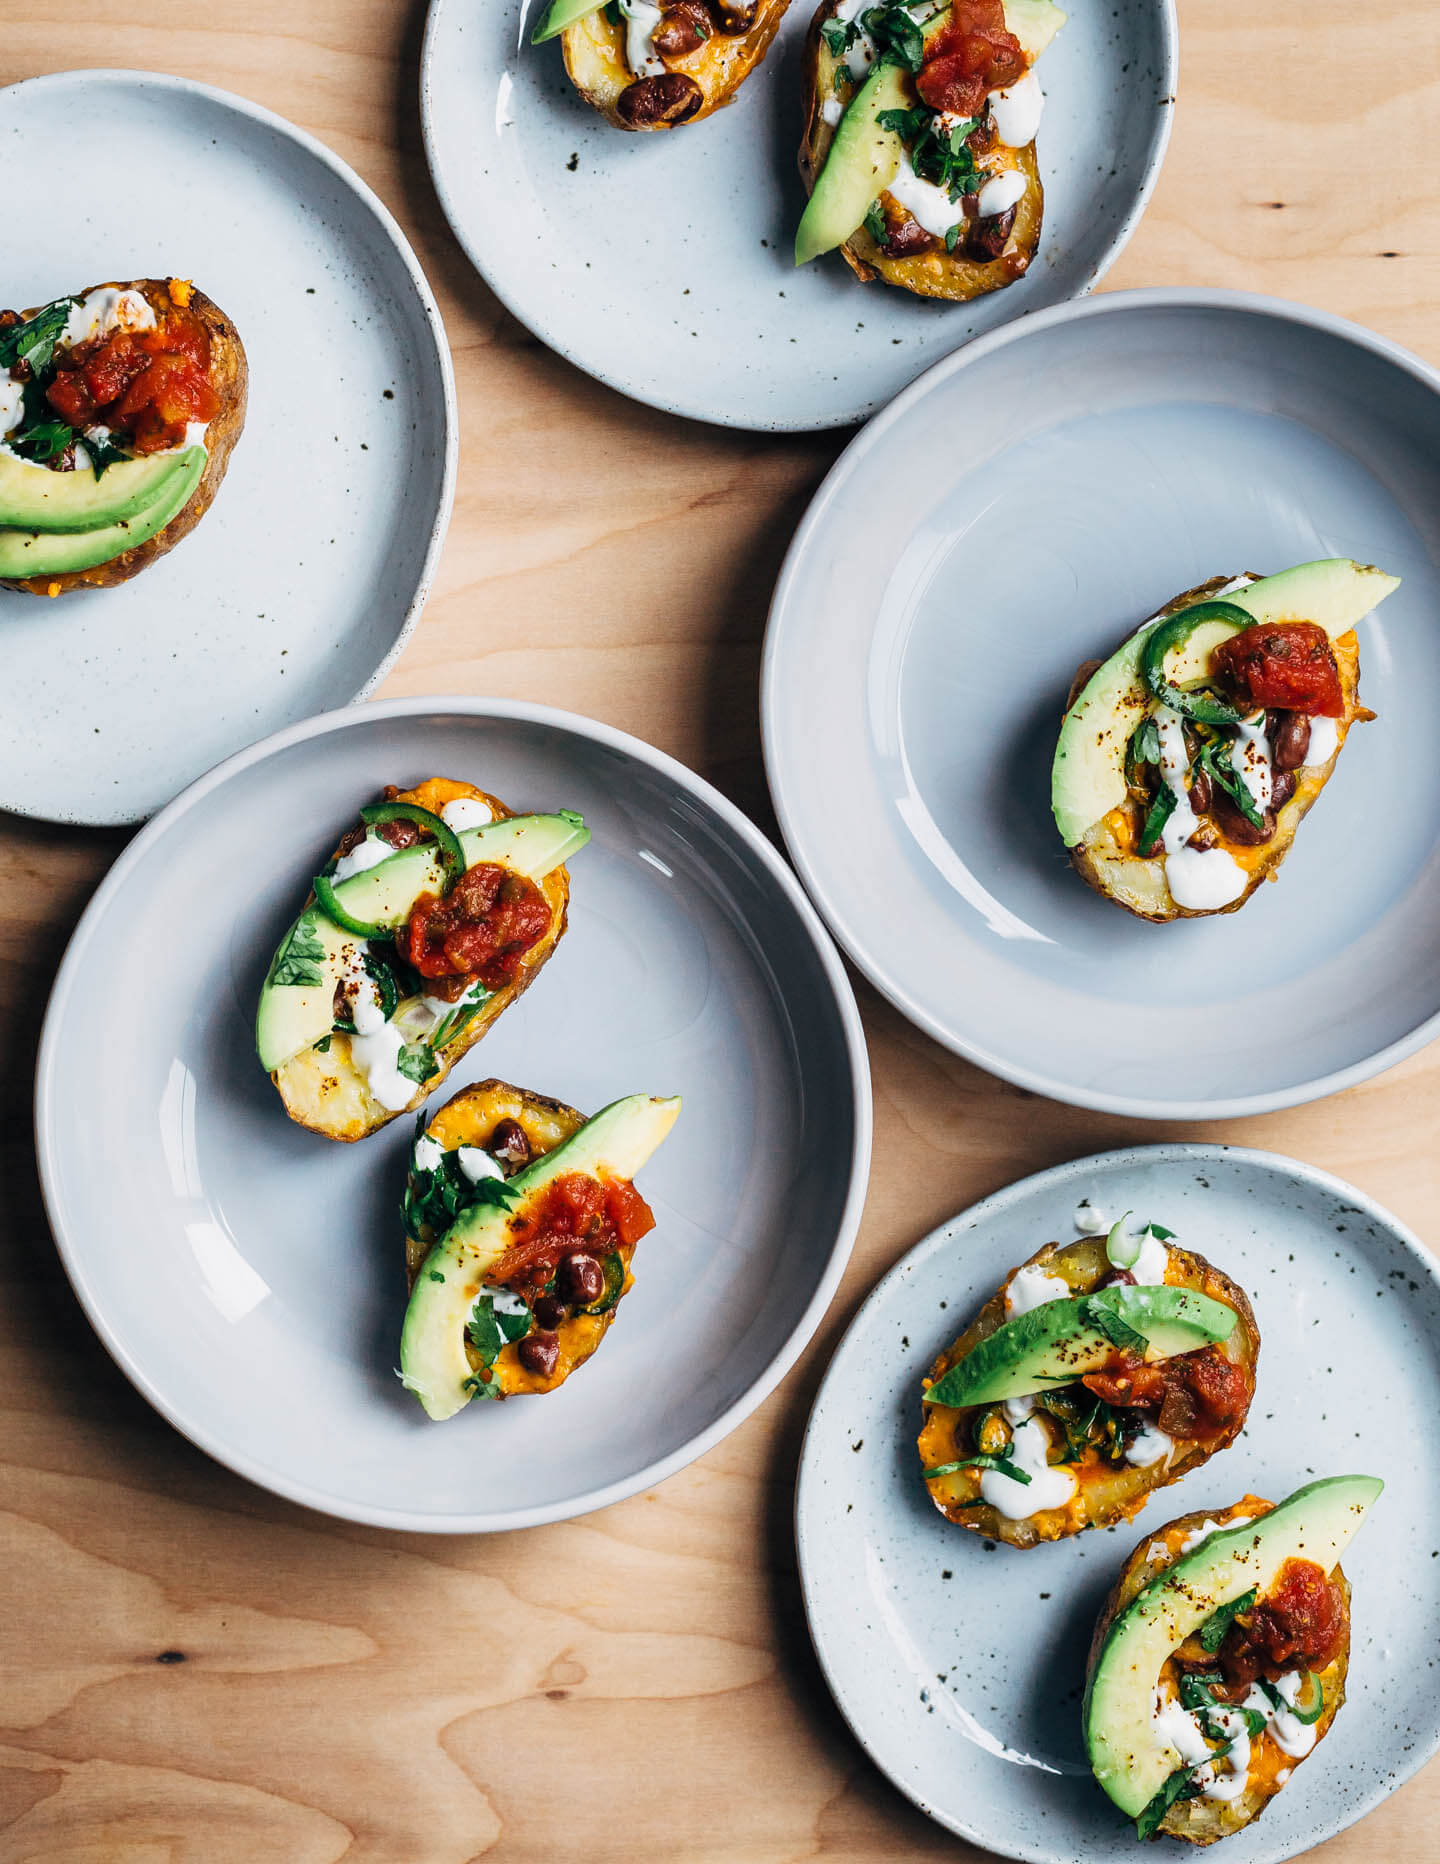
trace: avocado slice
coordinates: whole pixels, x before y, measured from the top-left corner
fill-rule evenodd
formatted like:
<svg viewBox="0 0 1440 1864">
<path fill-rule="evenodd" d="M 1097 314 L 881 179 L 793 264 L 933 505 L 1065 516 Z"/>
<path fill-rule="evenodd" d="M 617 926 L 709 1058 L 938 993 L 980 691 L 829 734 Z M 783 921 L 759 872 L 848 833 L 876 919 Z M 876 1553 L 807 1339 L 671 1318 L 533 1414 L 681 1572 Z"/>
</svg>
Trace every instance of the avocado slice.
<svg viewBox="0 0 1440 1864">
<path fill-rule="evenodd" d="M 0 527 L 44 533 L 72 533 L 89 532 L 133 520 L 165 501 L 174 489 L 172 482 L 190 470 L 189 452 L 199 452 L 202 472 L 207 451 L 202 447 L 181 453 L 164 452 L 112 464 L 97 481 L 93 471 L 54 472 L 0 450 Z"/>
<path fill-rule="evenodd" d="M 850 102 L 838 126 L 797 231 L 794 263 L 799 266 L 841 245 L 860 227 L 870 206 L 897 176 L 904 145 L 899 133 L 882 127 L 877 119 L 885 111 L 912 108 L 912 75 L 893 64 L 877 65 Z M 1029 64 L 1033 64 L 1068 18 L 1051 0 L 1005 0 L 1006 27 L 1020 43 Z M 948 5 L 923 25 L 927 42 L 948 25 L 951 9 Z M 556 0 L 557 9 L 567 0 Z"/>
<path fill-rule="evenodd" d="M 270 1073 L 329 1033 L 334 1023 L 334 989 L 346 970 L 348 957 L 363 941 L 330 921 L 315 903 L 302 912 L 279 945 L 262 990 L 257 1014 L 256 1041 L 260 1063 Z M 584 846 L 591 837 L 579 815 L 562 814 L 518 816 L 460 833 L 467 868 L 481 862 L 501 863 L 532 880 L 539 880 Z M 443 871 L 433 842 L 405 849 L 340 883 L 334 890 L 340 905 L 356 919 L 393 927 L 406 920 L 419 894 L 442 890 Z M 277 981 L 277 974 L 295 981 Z"/>
<path fill-rule="evenodd" d="M 491 1204 L 472 1205 L 430 1251 L 417 1276 L 403 1323 L 399 1374 L 433 1420 L 442 1421 L 462 1409 L 472 1398 L 471 1369 L 465 1350 L 465 1328 L 486 1278 L 508 1248 L 512 1225 L 533 1196 L 566 1174 L 633 1180 L 669 1132 L 681 1109 L 680 1097 L 658 1098 L 639 1095 L 616 1101 L 588 1120 L 575 1134 L 507 1181 L 519 1195 L 507 1209 Z"/>
<path fill-rule="evenodd" d="M 1087 1684 L 1083 1712 L 1088 1755 L 1099 1784 L 1128 1817 L 1137 1817 L 1183 1763 L 1181 1756 L 1155 1738 L 1152 1722 L 1153 1692 L 1166 1659 L 1220 1607 L 1256 1588 L 1263 1597 L 1287 1559 L 1308 1559 L 1330 1574 L 1384 1485 L 1377 1477 L 1350 1475 L 1319 1480 L 1304 1486 L 1267 1514 L 1212 1534 L 1146 1586 L 1109 1625 Z"/>
<path fill-rule="evenodd" d="M 1009 1320 L 953 1366 L 923 1395 L 926 1403 L 957 1407 L 998 1402 L 1073 1381 L 1102 1368 L 1113 1356 L 1117 1344 L 1096 1321 L 1097 1309 L 1105 1311 L 1145 1340 L 1148 1360 L 1168 1358 L 1227 1339 L 1237 1322 L 1234 1309 L 1190 1288 L 1120 1285 L 1088 1295 L 1053 1300 Z"/>
<path fill-rule="evenodd" d="M 1159 619 L 1147 621 L 1090 679 L 1062 723 L 1052 771 L 1052 807 L 1056 825 L 1067 847 L 1079 845 L 1088 830 L 1125 799 L 1124 755 L 1129 738 L 1153 701 L 1139 671 L 1143 643 Z M 1307 620 L 1322 625 L 1333 639 L 1347 633 L 1397 587 L 1400 579 L 1344 558 L 1307 563 L 1224 595 L 1223 600 L 1247 611 L 1256 621 Z M 1211 649 L 1228 630 L 1216 624 L 1196 629 L 1184 653 L 1170 663 L 1169 675 L 1179 681 L 1205 670 Z"/>
<path fill-rule="evenodd" d="M 532 34 L 531 43 L 537 45 L 555 37 L 572 25 L 598 10 L 604 0 L 553 0 Z"/>
<path fill-rule="evenodd" d="M 22 580 L 39 576 L 60 575 L 96 567 L 150 540 L 177 516 L 192 496 L 205 470 L 208 454 L 204 446 L 196 446 L 181 456 L 178 470 L 165 480 L 162 493 L 136 516 L 82 531 L 51 531 L 0 529 L 0 579 Z"/>
</svg>

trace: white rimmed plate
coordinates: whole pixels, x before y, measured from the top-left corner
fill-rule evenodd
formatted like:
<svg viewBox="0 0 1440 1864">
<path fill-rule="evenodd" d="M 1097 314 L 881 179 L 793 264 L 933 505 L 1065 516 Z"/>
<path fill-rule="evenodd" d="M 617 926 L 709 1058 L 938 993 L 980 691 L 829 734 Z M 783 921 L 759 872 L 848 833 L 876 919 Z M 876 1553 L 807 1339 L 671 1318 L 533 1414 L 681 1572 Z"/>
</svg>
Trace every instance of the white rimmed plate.
<svg viewBox="0 0 1440 1864">
<path fill-rule="evenodd" d="M 946 1046 L 1026 1088 L 1077 1104 L 1145 1117 L 1216 1118 L 1267 1111 L 1341 1089 L 1410 1053 L 1440 1031 L 1440 764 L 1417 754 L 1440 711 L 1440 376 L 1393 344 L 1329 315 L 1273 300 L 1210 292 L 1157 291 L 1108 295 L 1027 319 L 945 361 L 863 430 L 821 486 L 793 543 L 771 608 L 761 691 L 767 774 L 786 841 L 807 886 L 848 954 L 904 1014 Z M 1107 654 L 1166 600 L 1221 570 L 1270 572 L 1332 554 L 1380 564 L 1405 580 L 1359 631 L 1363 696 L 1381 720 L 1356 732 L 1278 876 L 1237 914 L 1155 927 L 1102 900 L 1072 872 L 1049 810 L 1049 773 L 1067 687 L 1080 661 Z"/>
<path fill-rule="evenodd" d="M 83 916 L 59 972 L 43 1032 L 36 1091 L 37 1144 L 46 1205 L 66 1268 L 98 1333 L 137 1387 L 188 1437 L 242 1475 L 317 1509 L 379 1525 L 448 1532 L 499 1530 L 579 1514 L 657 1482 L 722 1438 L 772 1389 L 811 1335 L 839 1279 L 858 1223 L 870 1155 L 870 1084 L 858 1016 L 838 957 L 783 860 L 731 803 L 668 757 L 610 728 L 533 705 L 426 698 L 386 702 L 302 723 L 233 758 L 193 786 L 130 843 Z M 553 1396 L 468 1409 L 444 1425 L 430 1424 L 394 1375 L 406 1291 L 398 1211 L 413 1123 L 403 1118 L 357 1146 L 338 1145 L 291 1125 L 253 1050 L 254 1006 L 270 955 L 319 861 L 377 787 L 439 773 L 475 780 L 519 809 L 579 808 L 594 838 L 573 862 L 569 931 L 541 978 L 457 1069 L 440 1097 L 491 1073 L 590 1111 L 628 1092 L 681 1093 L 685 1110 L 639 1181 L 659 1220 L 636 1257 L 636 1282 L 598 1356 Z"/>
<path fill-rule="evenodd" d="M 1440 1275 L 1421 1242 L 1370 1198 L 1329 1174 L 1274 1154 L 1221 1147 L 1171 1145 L 1102 1154 L 1026 1178 L 943 1224 L 894 1266 L 861 1308 L 827 1370 L 805 1435 L 796 1498 L 796 1538 L 809 1625 L 830 1690 L 871 1759 L 933 1819 L 998 1855 L 1044 1864 L 1127 1864 L 1142 1854 L 1130 1827 L 1091 1779 L 1080 1736 L 1080 1700 L 1088 1642 L 1099 1610 L 1129 1551 L 1160 1524 L 1195 1509 L 1221 1507 L 1249 1491 L 1277 1501 L 1319 1475 L 1371 1473 L 1387 1486 L 1343 1560 L 1354 1589 L 1351 1667 L 1345 1705 L 1329 1735 L 1256 1824 L 1224 1842 L 1229 1864 L 1279 1864 L 1334 1836 L 1416 1771 L 1440 1744 L 1440 1684 L 1433 1666 L 1414 1660 L 1415 1641 L 1440 1613 L 1440 1501 L 1423 1459 L 1440 1401 Z M 1156 1493 L 1132 1525 L 1018 1553 L 957 1529 L 935 1510 L 918 1475 L 919 1380 L 1013 1266 L 1048 1240 L 1073 1237 L 1073 1211 L 1083 1199 L 1118 1216 L 1125 1208 L 1162 1223 L 1240 1281 L 1252 1298 L 1262 1337 L 1256 1396 L 1242 1438 L 1185 1481 Z"/>
<path fill-rule="evenodd" d="M 250 361 L 249 416 L 212 509 L 171 554 L 119 589 L 71 593 L 53 601 L 0 590 L 5 677 L 0 693 L 0 808 L 57 821 L 111 824 L 142 820 L 215 762 L 270 731 L 370 692 L 400 652 L 423 606 L 450 514 L 457 450 L 452 369 L 437 306 L 402 232 L 369 187 L 314 138 L 251 102 L 194 82 L 152 73 L 101 69 L 34 78 L 0 91 L 0 149 L 12 205 L 0 300 L 21 309 L 106 278 L 178 275 L 195 280 L 235 322 Z M 142 188 L 105 185 L 117 164 L 146 177 Z"/>
<path fill-rule="evenodd" d="M 1069 6 L 1070 19 L 1037 66 L 1048 99 L 1038 145 L 1046 197 L 1041 250 L 1022 282 L 968 306 L 938 305 L 876 283 L 860 286 L 837 254 L 797 271 L 792 262 L 794 234 L 806 198 L 795 167 L 801 129 L 802 51 L 814 6 L 794 0 L 768 56 L 730 104 L 700 124 L 650 136 L 614 130 L 582 101 L 565 76 L 559 44 L 529 45 L 545 0 L 432 0 L 423 53 L 421 100 L 427 154 L 443 208 L 459 241 L 498 297 L 543 341 L 590 374 L 643 402 L 701 420 L 761 430 L 815 430 L 862 420 L 937 359 L 980 332 L 1091 289 L 1123 247 L 1148 199 L 1168 139 L 1176 79 L 1176 33 L 1172 0 L 1136 0 L 1123 7 Z"/>
</svg>

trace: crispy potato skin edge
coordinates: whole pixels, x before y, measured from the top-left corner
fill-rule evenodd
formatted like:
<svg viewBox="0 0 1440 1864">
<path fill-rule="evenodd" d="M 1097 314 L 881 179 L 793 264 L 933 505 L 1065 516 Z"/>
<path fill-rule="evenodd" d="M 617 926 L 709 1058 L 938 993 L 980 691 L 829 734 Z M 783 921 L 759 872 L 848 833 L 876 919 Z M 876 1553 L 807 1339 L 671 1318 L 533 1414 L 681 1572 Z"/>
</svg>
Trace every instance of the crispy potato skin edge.
<svg viewBox="0 0 1440 1864">
<path fill-rule="evenodd" d="M 566 71 L 581 97 L 616 128 L 628 133 L 649 134 L 684 128 L 701 121 L 730 102 L 747 77 L 764 60 L 791 0 L 761 0 L 753 26 L 741 35 L 715 35 L 694 53 L 667 62 L 667 69 L 693 77 L 705 97 L 700 110 L 680 124 L 631 125 L 617 114 L 618 98 L 634 79 L 624 59 L 624 33 L 598 11 L 575 23 L 560 35 Z"/>
<path fill-rule="evenodd" d="M 193 289 L 188 306 L 209 330 L 212 341 L 212 374 L 222 403 L 206 434 L 207 467 L 191 499 L 162 530 L 144 543 L 88 570 L 19 580 L 0 579 L 0 587 L 43 596 L 120 586 L 165 554 L 192 531 L 209 508 L 227 471 L 231 453 L 243 429 L 248 403 L 248 361 L 238 332 L 229 317 L 199 289 Z M 140 291 L 158 314 L 172 307 L 166 279 L 141 279 L 120 283 L 120 288 Z M 23 313 L 31 317 L 39 306 Z"/>
<path fill-rule="evenodd" d="M 1224 1523 L 1237 1511 L 1255 1518 L 1271 1511 L 1274 1504 L 1249 1495 L 1225 1510 L 1202 1509 L 1180 1516 L 1147 1534 L 1131 1552 L 1098 1617 L 1087 1656 L 1086 1673 L 1087 1688 L 1099 1659 L 1112 1622 L 1142 1588 L 1163 1569 L 1157 1567 L 1146 1574 L 1146 1552 L 1151 1543 L 1176 1529 L 1192 1530 L 1208 1519 Z M 1203 1848 L 1253 1823 L 1289 1781 L 1266 1793 L 1249 1787 L 1239 1800 L 1229 1803 L 1196 1799 L 1177 1803 L 1167 1814 L 1159 1830 L 1171 1837 Z M 1334 1664 L 1322 1672 L 1327 1706 L 1316 1726 L 1316 1742 L 1309 1755 L 1286 1761 L 1291 1773 L 1313 1755 L 1345 1701 L 1350 1645 L 1348 1625 L 1351 1588 L 1342 1568 L 1337 1566 L 1330 1575 L 1343 1589 L 1347 1603 L 1347 1636 Z"/>
<path fill-rule="evenodd" d="M 1132 1499 L 1054 1534 L 1037 1534 L 1028 1517 L 1013 1522 L 990 1507 L 964 1508 L 948 1504 L 930 1488 L 933 1504 L 955 1526 L 1020 1551 L 1070 1538 L 1089 1529 L 1110 1527 L 1134 1518 L 1156 1491 L 1183 1479 L 1233 1443 L 1245 1425 L 1248 1408 L 1208 1449 L 1189 1439 L 1185 1457 L 1134 1472 L 1140 1477 Z M 1198 1253 L 1171 1244 L 1171 1254 L 1183 1260 L 1189 1280 L 1209 1280 L 1220 1297 L 1237 1312 L 1237 1327 L 1232 1337 L 1238 1348 L 1237 1358 L 1254 1376 L 1260 1349 L 1260 1332 L 1247 1294 L 1230 1277 Z M 987 1301 L 969 1327 L 936 1360 L 929 1375 L 933 1382 L 1005 1321 L 1004 1291 L 1009 1276 Z M 1058 1256 L 1094 1243 L 1103 1255 L 1104 1238 L 1083 1238 L 1064 1246 L 1049 1242 L 1020 1267 L 1048 1267 Z M 948 1408 L 925 1406 L 922 1436 L 933 1416 Z"/>
</svg>

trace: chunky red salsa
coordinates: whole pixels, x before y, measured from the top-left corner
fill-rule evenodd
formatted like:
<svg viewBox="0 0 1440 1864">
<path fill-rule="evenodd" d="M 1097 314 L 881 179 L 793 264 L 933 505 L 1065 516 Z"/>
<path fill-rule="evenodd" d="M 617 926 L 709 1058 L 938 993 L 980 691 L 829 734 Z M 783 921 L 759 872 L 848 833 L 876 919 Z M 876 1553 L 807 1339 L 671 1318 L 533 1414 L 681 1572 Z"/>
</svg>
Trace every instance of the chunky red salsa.
<svg viewBox="0 0 1440 1864">
<path fill-rule="evenodd" d="M 1209 1347 L 1149 1364 L 1131 1352 L 1118 1352 L 1102 1370 L 1083 1376 L 1084 1387 L 1109 1404 L 1158 1412 L 1158 1428 L 1173 1438 L 1202 1441 L 1222 1436 L 1246 1411 L 1253 1393 L 1249 1372 L 1213 1347 Z"/>
<path fill-rule="evenodd" d="M 412 967 L 425 979 L 477 978 L 489 989 L 498 989 L 512 981 L 525 954 L 543 937 L 551 925 L 551 910 L 539 888 L 528 879 L 500 865 L 481 862 L 467 869 L 443 898 L 432 893 L 419 895 L 404 934 L 403 954 Z"/>
<path fill-rule="evenodd" d="M 1333 717 L 1343 716 L 1344 700 L 1336 659 L 1326 631 L 1313 622 L 1255 624 L 1222 641 L 1213 651 L 1212 668 L 1227 689 L 1245 709 L 1275 708 Z"/>
<path fill-rule="evenodd" d="M 1013 85 L 1026 71 L 1025 55 L 1018 40 L 1006 28 L 1003 0 L 956 0 L 949 23 L 928 42 L 924 63 L 915 81 L 920 96 L 932 109 L 953 112 L 966 117 L 981 115 L 988 92 Z"/>
<path fill-rule="evenodd" d="M 548 1282 L 562 1256 L 578 1253 L 602 1258 L 621 1244 L 632 1245 L 654 1227 L 653 1212 L 631 1181 L 569 1173 L 554 1180 L 511 1226 L 511 1242 L 496 1269 L 493 1279 L 504 1284 L 528 1283 L 538 1287 Z"/>
<path fill-rule="evenodd" d="M 1262 1674 L 1274 1678 L 1293 1670 L 1322 1670 L 1338 1656 L 1348 1632 L 1348 1612 L 1344 1591 L 1313 1561 L 1292 1558 L 1284 1561 L 1275 1582 L 1261 1601 L 1232 1627 L 1220 1649 L 1219 1662 L 1228 1682 L 1246 1685 Z"/>
<path fill-rule="evenodd" d="M 165 312 L 154 329 L 135 331 L 120 329 L 55 353 L 55 376 L 45 393 L 50 404 L 65 421 L 78 429 L 101 424 L 140 455 L 180 445 L 190 422 L 208 423 L 219 411 L 220 398 L 210 378 L 211 342 L 207 328 L 192 311 L 177 306 Z"/>
</svg>

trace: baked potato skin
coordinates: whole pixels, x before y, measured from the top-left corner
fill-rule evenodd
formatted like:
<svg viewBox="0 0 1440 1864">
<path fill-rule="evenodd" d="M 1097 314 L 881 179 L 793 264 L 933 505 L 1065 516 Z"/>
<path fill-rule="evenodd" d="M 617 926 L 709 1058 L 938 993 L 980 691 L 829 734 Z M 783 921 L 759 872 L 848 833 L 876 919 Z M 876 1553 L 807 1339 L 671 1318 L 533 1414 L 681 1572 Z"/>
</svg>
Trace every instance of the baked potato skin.
<svg viewBox="0 0 1440 1864">
<path fill-rule="evenodd" d="M 1110 1626 L 1144 1586 L 1161 1575 L 1178 1554 L 1184 1538 L 1207 1521 L 1224 1526 L 1239 1518 L 1256 1518 L 1271 1511 L 1273 1503 L 1248 1494 L 1225 1510 L 1197 1510 L 1175 1519 L 1144 1538 L 1131 1553 L 1098 1618 L 1087 1659 L 1087 1684 L 1100 1658 Z M 1204 1847 L 1241 1829 L 1258 1817 L 1287 1781 L 1277 1778 L 1283 1771 L 1287 1776 L 1314 1753 L 1298 1758 L 1281 1755 L 1269 1741 L 1262 1759 L 1252 1764 L 1245 1791 L 1235 1802 L 1195 1798 L 1179 1802 L 1168 1810 L 1159 1830 L 1183 1841 Z M 1342 1569 L 1336 1566 L 1330 1577 L 1345 1593 L 1347 1633 L 1334 1662 L 1319 1672 L 1325 1705 L 1315 1728 L 1317 1748 L 1344 1702 L 1349 1656 L 1349 1610 L 1351 1589 Z"/>
<path fill-rule="evenodd" d="M 129 281 L 104 280 L 76 295 L 84 298 L 93 290 L 111 285 L 140 292 L 159 317 L 180 302 L 204 323 L 211 336 L 211 376 L 220 397 L 220 408 L 206 430 L 207 466 L 193 496 L 169 524 L 144 543 L 92 568 L 77 572 L 19 580 L 0 579 L 0 587 L 52 597 L 76 590 L 118 587 L 164 555 L 193 530 L 212 503 L 227 470 L 231 454 L 243 430 L 248 400 L 248 363 L 238 331 L 228 316 L 205 294 L 184 281 L 149 278 Z M 23 316 L 32 317 L 41 307 L 31 307 Z M 172 286 L 182 295 L 172 297 Z"/>
<path fill-rule="evenodd" d="M 1245 1425 L 1242 1414 L 1224 1434 L 1206 1444 L 1187 1439 L 1167 1463 L 1148 1466 L 1104 1466 L 1086 1474 L 1067 1506 L 1012 1521 L 988 1505 L 975 1503 L 980 1494 L 979 1472 L 968 1470 L 927 1482 L 932 1500 L 946 1518 L 969 1531 L 1023 1550 L 1092 1528 L 1114 1527 L 1134 1517 L 1156 1489 L 1171 1485 L 1231 1444 Z M 1261 1337 L 1251 1304 L 1240 1286 L 1201 1256 L 1171 1243 L 1167 1285 L 1189 1286 L 1233 1308 L 1238 1324 L 1218 1350 L 1251 1372 L 1252 1388 Z M 1024 1264 L 1065 1280 L 1075 1294 L 1089 1292 L 1111 1269 L 1103 1237 L 1089 1237 L 1067 1244 L 1048 1243 Z M 968 1437 L 969 1419 L 989 1406 L 959 1408 L 926 1404 L 924 1423 L 916 1443 L 924 1468 L 954 1460 L 958 1438 Z M 995 1291 L 967 1330 L 937 1358 L 928 1378 L 932 1384 L 1006 1321 L 1005 1291 L 1017 1270 Z"/>
<path fill-rule="evenodd" d="M 1163 859 L 1144 859 L 1134 852 L 1134 826 L 1126 810 L 1113 810 L 1089 829 L 1081 842 L 1069 850 L 1070 862 L 1085 883 L 1135 916 L 1157 924 L 1184 918 L 1210 917 L 1239 911 L 1263 881 L 1276 879 L 1300 824 L 1329 780 L 1352 724 L 1373 717 L 1359 702 L 1358 640 L 1353 630 L 1332 641 L 1345 705 L 1344 716 L 1337 720 L 1337 747 L 1326 764 L 1298 772 L 1295 792 L 1276 814 L 1276 834 L 1260 847 L 1235 844 L 1221 836 L 1217 842 L 1248 872 L 1247 886 L 1236 900 L 1218 909 L 1197 911 L 1176 905 L 1165 880 Z M 1166 616 L 1213 597 L 1234 578 L 1222 574 L 1175 598 L 1158 613 Z M 1065 705 L 1067 714 L 1101 661 L 1087 661 L 1078 669 Z"/>
<path fill-rule="evenodd" d="M 585 1124 L 585 1116 L 569 1106 L 491 1078 L 461 1091 L 434 1115 L 425 1131 L 448 1151 L 463 1145 L 485 1146 L 501 1119 L 517 1120 L 530 1143 L 532 1160 L 552 1150 Z M 495 1359 L 494 1372 L 501 1398 L 542 1394 L 556 1389 L 596 1351 L 617 1314 L 620 1302 L 634 1284 L 630 1269 L 635 1245 L 620 1243 L 617 1250 L 626 1268 L 623 1286 L 613 1305 L 603 1314 L 570 1313 L 557 1328 L 558 1358 L 550 1375 L 534 1373 L 521 1362 L 516 1344 L 505 1345 Z M 422 1240 L 406 1237 L 407 1272 L 412 1286 L 435 1239 L 422 1225 Z M 480 1367 L 480 1357 L 467 1347 L 474 1370 Z"/>
<path fill-rule="evenodd" d="M 1012 152 L 1016 166 L 1026 177 L 1028 190 L 1017 207 L 1014 226 L 1004 251 L 993 261 L 983 262 L 935 249 L 904 258 L 887 256 L 862 225 L 839 250 L 861 283 L 880 279 L 924 297 L 964 303 L 1010 285 L 1025 274 L 1038 247 L 1043 221 L 1043 191 L 1033 144 Z M 830 52 L 821 30 L 834 13 L 836 0 L 823 0 L 810 25 L 803 63 L 803 107 L 805 128 L 799 152 L 799 168 L 807 193 L 812 193 L 838 128 L 825 123 L 823 100 L 833 94 L 834 73 L 840 61 Z"/>
<path fill-rule="evenodd" d="M 350 1064 L 350 1036 L 343 1032 L 333 1033 L 328 1051 L 303 1050 L 270 1075 L 290 1118 L 303 1128 L 349 1144 L 367 1137 L 391 1121 L 412 1113 L 438 1090 L 454 1067 L 533 981 L 553 953 L 566 929 L 569 892 L 568 870 L 562 865 L 536 883 L 550 907 L 552 923 L 540 941 L 521 957 L 515 979 L 492 997 L 437 1056 L 441 1070 L 419 1087 L 407 1106 L 392 1113 L 371 1096 L 363 1076 Z M 400 799 L 440 813 L 446 803 L 463 797 L 487 802 L 497 822 L 514 813 L 496 798 L 470 784 L 448 779 L 430 779 L 413 789 L 401 793 Z"/>
<path fill-rule="evenodd" d="M 625 29 L 610 22 L 603 6 L 567 28 L 561 36 L 566 71 L 581 96 L 617 129 L 650 133 L 700 121 L 730 102 L 744 80 L 763 61 L 791 0 L 760 0 L 752 25 L 742 35 L 715 32 L 692 53 L 665 58 L 667 70 L 684 74 L 695 82 L 703 96 L 700 107 L 680 123 L 637 124 L 625 120 L 618 108 L 621 96 L 636 80 L 625 59 Z"/>
</svg>

